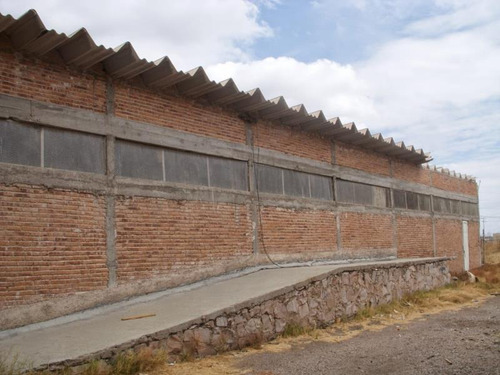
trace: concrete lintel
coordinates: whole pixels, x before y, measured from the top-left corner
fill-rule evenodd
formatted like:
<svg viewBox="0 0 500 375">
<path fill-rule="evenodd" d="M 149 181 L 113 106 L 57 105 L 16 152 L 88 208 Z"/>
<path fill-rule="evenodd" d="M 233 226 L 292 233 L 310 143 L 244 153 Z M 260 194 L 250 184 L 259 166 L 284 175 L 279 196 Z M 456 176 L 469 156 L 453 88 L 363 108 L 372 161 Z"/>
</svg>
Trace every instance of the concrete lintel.
<svg viewBox="0 0 500 375">
<path fill-rule="evenodd" d="M 296 156 L 283 153 L 277 151 L 259 148 L 256 148 L 255 155 L 255 162 L 282 168 L 300 171 L 313 174 L 317 174 L 325 176 L 332 177 L 335 170 L 332 165 L 326 162 L 322 162 Z"/>
<path fill-rule="evenodd" d="M 104 193 L 108 191 L 106 176 L 92 173 L 72 171 L 36 167 L 3 163 L 0 163 L 0 183 L 9 184 L 15 184 L 38 185 L 51 188 L 58 188 L 80 190 L 92 193 Z"/>
<path fill-rule="evenodd" d="M 476 222 L 479 222 L 479 216 L 460 215 L 454 214 L 450 214 L 434 212 L 434 218 L 438 219 L 453 220 L 460 220 L 458 221 L 467 220 Z"/>
<path fill-rule="evenodd" d="M 161 198 L 175 200 L 192 200 L 240 204 L 246 204 L 251 202 L 251 196 L 249 192 L 241 191 L 233 191 L 216 188 L 187 186 L 179 184 L 167 183 L 160 181 L 140 180 L 129 178 L 117 177 L 116 194 L 126 196 L 139 196 Z"/>
<path fill-rule="evenodd" d="M 106 115 L 96 112 L 81 110 L 51 104 L 32 101 L 32 111 L 29 122 L 30 121 L 37 124 L 57 127 L 72 130 L 79 131 L 101 135 L 105 135 L 107 133 L 106 124 Z"/>
<path fill-rule="evenodd" d="M 19 119 L 25 121 L 29 121 L 31 114 L 31 101 L 27 99 L 22 99 L 3 94 L 0 94 L 0 118 L 12 118 Z"/>
<path fill-rule="evenodd" d="M 427 218 L 432 218 L 432 213 L 429 211 L 408 210 L 401 209 L 394 209 L 395 214 L 397 217 L 402 216 L 408 217 Z"/>
<path fill-rule="evenodd" d="M 367 206 L 351 204 L 342 203 L 338 203 L 335 209 L 339 212 L 365 213 L 368 214 L 377 214 L 392 215 L 392 210 L 389 208 L 383 208 L 371 206 Z"/>
<path fill-rule="evenodd" d="M 243 144 L 234 143 L 188 133 L 175 130 L 164 127 L 114 117 L 110 120 L 112 127 L 112 131 L 114 136 L 121 139 L 144 143 L 187 151 L 195 152 L 210 155 L 231 158 L 241 160 L 249 160 L 251 153 L 250 148 Z"/>
<path fill-rule="evenodd" d="M 263 206 L 280 207 L 294 209 L 301 209 L 324 210 L 329 210 L 333 211 L 336 206 L 335 202 L 331 201 L 296 197 L 291 197 L 271 194 L 265 193 L 260 193 L 260 204 Z"/>
</svg>

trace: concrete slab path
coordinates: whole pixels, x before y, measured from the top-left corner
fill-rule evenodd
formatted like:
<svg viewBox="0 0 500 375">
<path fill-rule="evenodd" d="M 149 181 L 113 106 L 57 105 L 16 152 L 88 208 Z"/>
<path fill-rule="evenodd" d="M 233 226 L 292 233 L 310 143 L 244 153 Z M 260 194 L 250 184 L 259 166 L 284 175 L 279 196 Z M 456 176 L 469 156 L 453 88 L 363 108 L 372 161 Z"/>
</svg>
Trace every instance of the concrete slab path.
<svg viewBox="0 0 500 375">
<path fill-rule="evenodd" d="M 76 358 L 131 341 L 146 335 L 172 328 L 211 314 L 216 313 L 254 299 L 264 297 L 295 285 L 335 271 L 363 268 L 367 266 L 406 263 L 408 259 L 385 261 L 332 264 L 266 269 L 240 276 L 236 273 L 233 278 L 217 279 L 213 282 L 205 282 L 197 288 L 179 288 L 168 293 L 158 293 L 150 295 L 146 298 L 139 298 L 43 323 L 0 332 L 0 353 L 12 355 L 18 354 L 20 360 L 27 360 L 35 367 L 45 364 Z M 142 319 L 122 321 L 121 318 L 144 314 L 155 314 L 155 316 Z"/>
</svg>

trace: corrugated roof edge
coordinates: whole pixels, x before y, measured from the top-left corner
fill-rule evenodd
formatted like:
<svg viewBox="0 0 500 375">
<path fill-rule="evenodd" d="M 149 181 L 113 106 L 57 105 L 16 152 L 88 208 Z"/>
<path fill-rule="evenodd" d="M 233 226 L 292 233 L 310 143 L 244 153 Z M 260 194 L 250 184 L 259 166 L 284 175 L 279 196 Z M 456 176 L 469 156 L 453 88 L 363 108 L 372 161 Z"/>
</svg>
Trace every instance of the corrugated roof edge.
<svg viewBox="0 0 500 375">
<path fill-rule="evenodd" d="M 427 164 L 423 166 L 423 168 L 431 170 L 435 172 L 436 172 L 448 175 L 452 177 L 469 180 L 470 181 L 476 182 L 476 177 L 465 174 L 460 173 L 450 169 L 433 165 Z"/>
<path fill-rule="evenodd" d="M 152 62 L 139 58 L 131 43 L 127 42 L 113 49 L 96 45 L 89 33 L 83 28 L 70 35 L 46 29 L 36 11 L 32 9 L 17 19 L 9 15 L 0 14 L 0 34 L 7 36 L 15 49 L 40 57 L 52 51 L 57 51 L 65 64 L 86 70 L 98 64 L 102 65 L 104 71 L 114 78 L 129 79 L 140 77 L 145 86 L 160 90 L 174 87 L 180 95 L 244 113 L 258 119 L 277 121 L 285 125 L 364 148 L 415 164 L 423 164 L 432 160 L 430 154 L 401 142 L 396 142 L 391 138 L 385 138 L 380 134 L 371 135 L 368 129 L 358 130 L 354 123 L 344 124 L 337 118 L 327 119 L 322 111 L 308 113 L 303 104 L 289 107 L 282 96 L 267 100 L 258 88 L 246 92 L 240 91 L 232 79 L 217 83 L 210 80 L 202 66 L 186 72 L 178 71 L 168 57 Z"/>
</svg>

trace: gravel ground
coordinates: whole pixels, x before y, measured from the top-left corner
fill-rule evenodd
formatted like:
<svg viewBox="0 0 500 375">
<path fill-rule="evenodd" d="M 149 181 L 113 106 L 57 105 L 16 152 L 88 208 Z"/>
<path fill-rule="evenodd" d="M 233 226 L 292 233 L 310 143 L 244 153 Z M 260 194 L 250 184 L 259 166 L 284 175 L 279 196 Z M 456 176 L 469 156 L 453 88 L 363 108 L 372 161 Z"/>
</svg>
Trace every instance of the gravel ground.
<svg viewBox="0 0 500 375">
<path fill-rule="evenodd" d="M 462 374 L 473 375 L 486 374 L 500 375 L 500 297 L 496 296 L 475 307 L 428 316 L 424 319 L 399 326 L 389 326 L 380 331 L 366 331 L 351 339 L 337 343 L 316 341 L 279 353 L 258 353 L 245 357 L 237 365 L 245 373 L 265 375 L 292 374 L 450 374 Z"/>
</svg>

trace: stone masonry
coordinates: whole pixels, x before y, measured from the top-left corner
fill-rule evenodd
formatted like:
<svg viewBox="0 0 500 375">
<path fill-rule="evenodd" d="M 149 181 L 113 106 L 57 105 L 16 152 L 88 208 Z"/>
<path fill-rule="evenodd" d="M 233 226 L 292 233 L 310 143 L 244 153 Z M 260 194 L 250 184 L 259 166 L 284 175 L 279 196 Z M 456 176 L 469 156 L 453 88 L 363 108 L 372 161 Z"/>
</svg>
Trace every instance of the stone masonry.
<svg viewBox="0 0 500 375">
<path fill-rule="evenodd" d="M 430 260 L 417 260 L 399 264 L 376 265 L 344 268 L 290 287 L 273 294 L 226 309 L 174 328 L 142 337 L 136 340 L 83 357 L 45 366 L 54 369 L 64 366 L 77 366 L 92 359 L 108 361 L 118 354 L 128 350 L 139 351 L 148 347 L 154 350 L 164 349 L 172 361 L 182 358 L 212 355 L 229 350 L 239 349 L 258 343 L 271 340 L 283 333 L 289 324 L 307 327 L 324 327 L 334 323 L 338 317 L 351 317 L 363 308 L 385 304 L 419 290 L 429 290 L 443 286 L 450 282 L 450 274 L 447 265 L 447 258 L 437 258 Z"/>
</svg>

